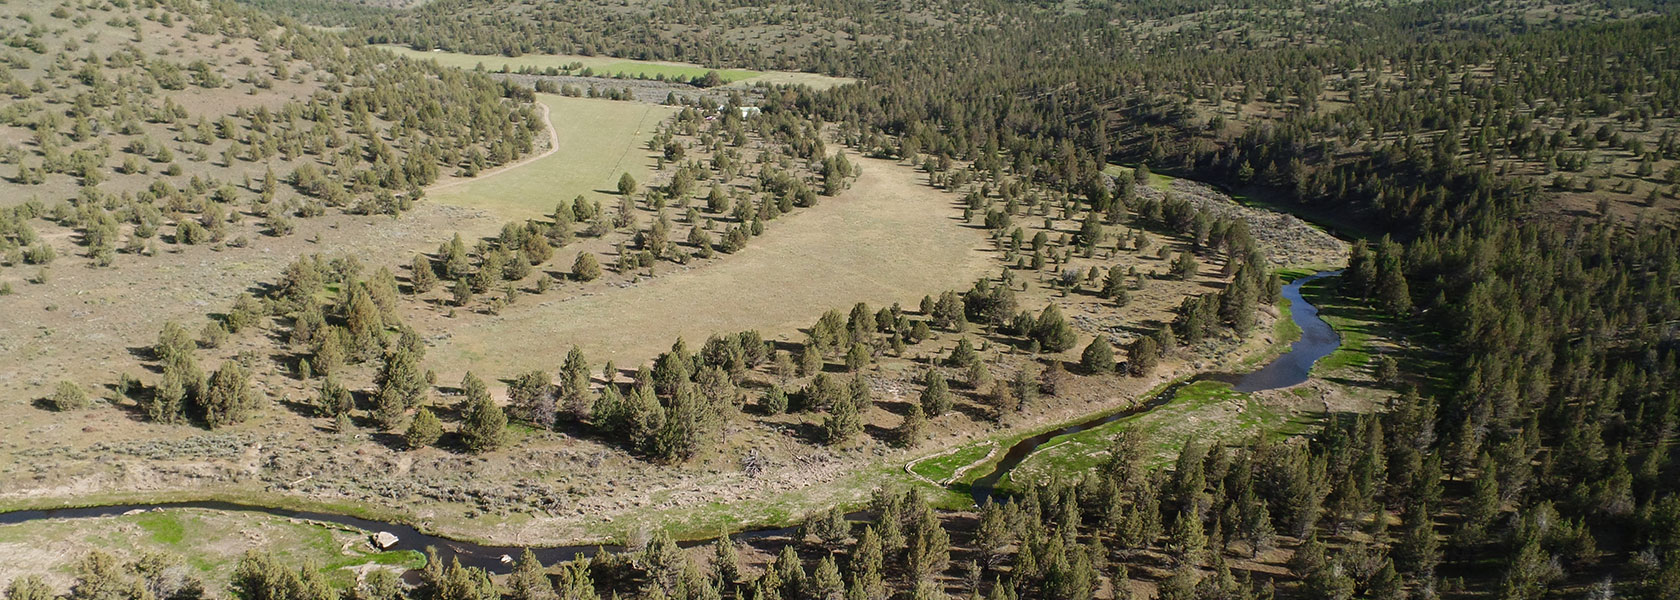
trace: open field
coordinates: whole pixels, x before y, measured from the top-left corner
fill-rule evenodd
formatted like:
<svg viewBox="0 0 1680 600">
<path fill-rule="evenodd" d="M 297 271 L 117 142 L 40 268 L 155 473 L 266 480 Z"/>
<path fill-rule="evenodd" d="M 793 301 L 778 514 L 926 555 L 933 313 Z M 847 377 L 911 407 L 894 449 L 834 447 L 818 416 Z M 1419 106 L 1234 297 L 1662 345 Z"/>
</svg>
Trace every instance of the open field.
<svg viewBox="0 0 1680 600">
<path fill-rule="evenodd" d="M 640 181 L 646 181 L 651 173 L 654 160 L 646 151 L 646 143 L 658 123 L 676 112 L 676 108 L 649 104 L 542 94 L 537 98 L 548 107 L 558 144 L 556 152 L 484 179 L 467 180 L 441 186 L 428 194 L 432 202 L 485 210 L 506 219 L 534 218 L 552 211 L 559 201 L 569 201 L 581 194 L 605 202 L 606 193 L 614 189 L 620 176 L 627 172 Z"/>
<path fill-rule="evenodd" d="M 951 479 L 957 475 L 959 471 L 987 457 L 999 448 L 995 443 L 985 442 L 961 447 L 948 453 L 915 462 L 911 470 L 916 474 L 935 482 L 943 482 Z"/>
<path fill-rule="evenodd" d="M 533 54 L 516 57 L 488 56 L 442 51 L 421 51 L 398 45 L 378 45 L 382 49 L 416 60 L 433 60 L 444 66 L 466 69 L 475 69 L 481 66 L 488 71 L 535 69 L 540 71 L 552 68 L 565 71 L 586 69 L 600 77 L 686 79 L 702 76 L 715 70 L 727 84 L 761 75 L 758 71 L 734 69 L 711 69 L 691 63 L 629 60 L 605 56 L 559 55 L 545 55 Z"/>
<path fill-rule="evenodd" d="M 1149 175 L 1148 185 L 1163 190 L 1168 189 L 1178 179 L 1168 175 L 1152 171 Z M 1134 177 L 1134 167 L 1110 163 L 1101 170 L 1105 174 L 1114 177 Z"/>
<path fill-rule="evenodd" d="M 745 87 L 759 84 L 784 85 L 807 85 L 818 90 L 853 82 L 851 79 L 796 72 L 735 69 L 712 69 L 691 63 L 633 60 L 602 56 L 562 55 L 526 55 L 515 57 L 478 55 L 443 51 L 420 51 L 398 45 L 381 45 L 377 47 L 402 56 L 419 60 L 432 60 L 443 66 L 491 71 L 534 69 L 540 73 L 552 68 L 571 75 L 589 75 L 606 78 L 657 79 L 686 81 L 715 71 L 729 87 Z"/>
<path fill-rule="evenodd" d="M 1117 431 L 1128 429 L 1142 432 L 1155 450 L 1151 466 L 1162 466 L 1170 463 L 1177 452 L 1189 439 L 1204 444 L 1221 439 L 1274 430 L 1291 421 L 1288 411 L 1265 405 L 1246 395 L 1232 391 L 1228 384 L 1203 380 L 1181 388 L 1173 401 L 1154 410 L 1087 430 L 1055 438 L 1010 473 L 1007 481 L 1016 487 L 1045 480 L 1054 473 L 1070 476 L 1088 472 L 1106 458 Z"/>
<path fill-rule="evenodd" d="M 377 552 L 367 542 L 367 532 L 262 514 L 192 509 L 172 509 L 101 518 L 63 519 L 0 526 L 0 576 L 2 582 L 24 574 L 44 574 L 55 588 L 67 588 L 74 576 L 75 563 L 91 550 L 102 550 L 127 563 L 146 553 L 162 553 L 182 559 L 186 573 L 201 578 L 212 593 L 225 589 L 235 564 L 246 550 L 266 551 L 299 565 L 311 562 L 333 583 L 345 587 L 356 580 L 361 570 L 382 565 L 403 569 L 419 568 L 425 561 L 417 552 Z"/>
<path fill-rule="evenodd" d="M 804 340 L 798 331 L 832 308 L 844 308 L 861 301 L 880 307 L 898 302 L 911 307 L 925 294 L 965 287 L 994 267 L 981 232 L 955 221 L 950 196 L 921 184 L 915 173 L 885 161 L 863 159 L 863 173 L 851 189 L 801 214 L 781 219 L 743 251 L 720 261 L 582 295 L 545 302 L 537 309 L 510 311 L 507 316 L 462 327 L 430 354 L 444 379 L 472 367 L 499 373 L 555 366 L 573 343 L 594 359 L 632 366 L 663 351 L 680 335 L 694 348 L 710 334 L 758 328 L 769 339 Z"/>
</svg>

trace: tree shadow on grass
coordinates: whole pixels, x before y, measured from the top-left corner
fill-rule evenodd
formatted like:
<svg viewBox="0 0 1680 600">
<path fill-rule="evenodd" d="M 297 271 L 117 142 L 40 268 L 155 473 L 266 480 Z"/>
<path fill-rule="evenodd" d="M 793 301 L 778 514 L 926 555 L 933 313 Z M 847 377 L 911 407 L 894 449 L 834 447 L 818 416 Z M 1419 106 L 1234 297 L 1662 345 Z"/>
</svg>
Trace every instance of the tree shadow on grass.
<svg viewBox="0 0 1680 600">
<path fill-rule="evenodd" d="M 978 399 L 970 398 L 970 402 L 954 402 L 952 408 L 939 418 L 946 418 L 954 414 L 960 414 L 978 423 L 995 423 L 991 409 L 978 403 Z"/>
<path fill-rule="evenodd" d="M 158 359 L 152 346 L 131 346 L 124 348 L 131 356 L 143 362 L 141 366 L 145 371 L 160 375 L 163 371 L 162 365 L 155 363 Z"/>
<path fill-rule="evenodd" d="M 907 415 L 913 403 L 918 403 L 920 400 L 877 400 L 873 403 L 881 409 L 900 417 Z"/>
<path fill-rule="evenodd" d="M 896 443 L 898 438 L 898 434 L 894 429 L 867 423 L 864 427 L 864 433 L 868 436 L 884 444 L 892 445 Z"/>
<path fill-rule="evenodd" d="M 288 397 L 277 400 L 276 403 L 297 415 L 306 418 L 312 418 L 316 417 L 317 407 L 313 402 L 305 400 L 296 400 L 292 399 Z"/>
<path fill-rule="evenodd" d="M 765 422 L 765 425 L 774 431 L 790 436 L 797 440 L 814 444 L 821 444 L 825 438 L 820 424 L 812 423 L 801 420 L 796 422 L 787 423 L 783 422 Z"/>
</svg>

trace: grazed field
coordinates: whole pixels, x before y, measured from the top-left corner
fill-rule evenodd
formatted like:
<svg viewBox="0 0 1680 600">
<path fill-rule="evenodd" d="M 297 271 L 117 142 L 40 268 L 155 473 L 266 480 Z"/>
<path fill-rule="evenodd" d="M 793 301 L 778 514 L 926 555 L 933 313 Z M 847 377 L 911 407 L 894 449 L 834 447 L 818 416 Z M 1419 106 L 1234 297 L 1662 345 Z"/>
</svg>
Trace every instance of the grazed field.
<svg viewBox="0 0 1680 600">
<path fill-rule="evenodd" d="M 332 581 L 344 586 L 355 580 L 360 570 L 381 565 L 415 569 L 425 563 L 422 555 L 409 551 L 385 553 L 374 551 L 366 541 L 367 532 L 331 527 L 271 515 L 191 509 L 175 509 L 109 517 L 53 520 L 0 526 L 0 582 L 25 574 L 45 574 L 56 588 L 67 588 L 72 580 L 76 562 L 92 550 L 102 550 L 125 562 L 139 558 L 145 552 L 161 552 L 183 559 L 184 572 L 202 579 L 209 590 L 224 590 L 240 556 L 247 550 L 266 550 L 300 565 L 309 560 Z"/>
<path fill-rule="evenodd" d="M 712 69 L 691 63 L 632 60 L 601 56 L 559 55 L 528 55 L 517 57 L 489 56 L 440 51 L 425 52 L 398 45 L 382 45 L 378 47 L 402 56 L 420 60 L 433 60 L 441 65 L 473 70 L 480 66 L 489 71 L 532 69 L 543 70 L 553 68 L 566 71 L 581 64 L 580 71 L 568 71 L 568 75 L 580 75 L 585 68 L 594 76 L 614 78 L 656 79 L 662 76 L 668 80 L 685 80 L 716 71 L 724 82 L 739 87 L 760 84 L 801 84 L 820 89 L 848 83 L 854 80 L 807 73 L 772 71 L 768 72 L 740 69 Z"/>
<path fill-rule="evenodd" d="M 878 306 L 899 302 L 912 307 L 924 294 L 968 286 L 974 279 L 996 267 L 994 258 L 981 250 L 987 244 L 981 231 L 957 222 L 952 196 L 923 185 L 916 173 L 885 161 L 862 159 L 863 172 L 851 189 L 803 213 L 779 221 L 740 253 L 702 267 L 671 273 L 623 287 L 547 302 L 536 310 L 510 311 L 511 315 L 461 328 L 429 355 L 445 378 L 475 366 L 482 372 L 507 373 L 516 368 L 552 368 L 573 343 L 594 360 L 634 364 L 668 348 L 675 337 L 684 336 L 693 347 L 711 334 L 757 328 L 769 338 L 803 339 L 796 329 L 810 325 L 826 310 L 862 301 Z M 714 299 L 710 308 L 696 305 Z"/>
<path fill-rule="evenodd" d="M 675 108 L 651 104 L 549 95 L 539 95 L 539 101 L 548 107 L 557 142 L 556 152 L 489 177 L 442 185 L 429 193 L 431 200 L 438 203 L 485 210 L 498 216 L 511 219 L 533 218 L 553 211 L 556 202 L 570 200 L 580 194 L 593 196 L 610 205 L 605 194 L 614 189 L 621 174 L 627 172 L 640 181 L 647 181 L 655 161 L 645 148 L 658 123 L 675 112 Z"/>
</svg>

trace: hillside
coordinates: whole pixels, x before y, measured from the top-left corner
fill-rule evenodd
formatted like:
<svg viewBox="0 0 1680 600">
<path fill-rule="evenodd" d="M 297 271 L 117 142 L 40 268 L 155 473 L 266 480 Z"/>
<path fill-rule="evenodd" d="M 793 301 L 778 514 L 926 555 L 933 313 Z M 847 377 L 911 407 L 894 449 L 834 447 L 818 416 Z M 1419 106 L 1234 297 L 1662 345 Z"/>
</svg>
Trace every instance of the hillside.
<svg viewBox="0 0 1680 600">
<path fill-rule="evenodd" d="M 5 23 L 11 180 L 0 213 L 8 319 L 0 328 L 0 511 L 0 551 L 27 555 L 8 600 L 195 600 L 193 581 L 213 581 L 245 600 L 952 600 L 1612 600 L 1680 600 L 1680 21 L 1673 2 L 1173 0 L 616 0 L 254 1 L 248 6 L 27 3 Z M 225 534 L 242 522 L 290 539 L 310 531 L 236 513 L 314 510 L 329 523 L 295 553 Z M 65 535 L 166 548 L 177 560 L 117 548 L 73 557 L 49 546 Z M 326 532 L 338 526 L 403 532 L 392 552 Z M 424 551 L 427 563 L 401 581 L 373 563 L 412 565 Z M 154 507 L 142 503 L 203 498 L 236 505 Z M 88 515 L 27 511 L 91 503 Z M 226 579 L 227 553 L 252 548 Z M 189 525 L 215 547 L 183 544 Z"/>
<path fill-rule="evenodd" d="M 417 192 L 440 177 L 467 176 L 531 152 L 542 123 L 526 94 L 478 75 L 405 61 L 375 50 L 348 48 L 335 37 L 234 5 L 197 2 L 78 4 L 22 0 L 0 6 L 7 68 L 0 74 L 8 98 L 0 131 L 0 154 L 11 170 L 0 184 L 0 281 L 18 293 L 28 293 L 23 279 L 46 279 L 49 264 L 75 276 L 85 262 L 103 267 L 164 260 L 186 245 L 261 246 L 269 239 L 314 232 L 305 222 L 324 214 L 395 215 L 410 206 Z"/>
</svg>

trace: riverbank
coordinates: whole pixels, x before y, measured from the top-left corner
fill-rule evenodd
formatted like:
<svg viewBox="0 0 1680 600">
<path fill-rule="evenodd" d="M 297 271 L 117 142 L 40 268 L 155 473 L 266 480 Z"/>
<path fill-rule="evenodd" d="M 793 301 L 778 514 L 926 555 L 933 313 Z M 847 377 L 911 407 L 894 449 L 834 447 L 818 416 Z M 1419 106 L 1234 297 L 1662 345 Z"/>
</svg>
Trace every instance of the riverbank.
<svg viewBox="0 0 1680 600">
<path fill-rule="evenodd" d="M 1293 329 L 1277 322 L 1261 324 L 1268 335 L 1254 336 L 1219 354 L 1225 359 L 1211 365 L 1189 360 L 1155 376 L 1147 393 L 1131 397 L 1126 405 L 1108 408 L 1056 425 L 1035 427 L 1025 432 L 1002 433 L 971 444 L 925 454 L 905 467 L 902 473 L 935 490 L 934 503 L 952 511 L 965 511 L 994 493 L 994 487 L 1009 488 L 1014 468 L 1047 453 L 1039 462 L 1059 473 L 1086 470 L 1099 458 L 1099 451 L 1083 451 L 1070 461 L 1067 449 L 1079 447 L 1096 448 L 1114 426 L 1152 417 L 1175 419 L 1181 425 L 1197 422 L 1150 410 L 1169 405 L 1181 405 L 1199 409 L 1228 399 L 1212 387 L 1229 385 L 1203 380 L 1219 369 L 1252 364 L 1255 356 L 1273 356 L 1271 365 L 1289 358 L 1299 347 L 1290 333 L 1304 328 L 1296 321 L 1302 313 L 1282 303 L 1273 320 L 1296 323 Z M 118 520 L 145 512 L 204 511 L 286 519 L 295 523 L 319 523 L 337 531 L 394 532 L 399 542 L 390 550 L 414 554 L 435 546 L 443 559 L 504 573 L 509 566 L 504 557 L 518 555 L 521 546 L 446 537 L 424 529 L 425 523 L 403 514 L 351 503 L 316 502 L 276 495 L 259 498 L 234 490 L 235 501 L 184 493 L 161 495 L 174 502 L 159 502 L 159 495 L 137 500 L 137 494 L 108 494 L 102 498 L 84 497 L 75 502 L 0 503 L 0 524 L 0 531 L 23 532 L 32 526 L 63 527 L 77 521 L 99 519 Z M 783 519 L 754 526 L 735 527 L 734 538 L 771 544 L 788 542 L 802 516 L 788 515 Z M 598 547 L 592 541 L 570 545 L 536 545 L 535 552 L 544 563 L 551 564 L 594 553 Z M 935 474 L 951 473 L 946 480 L 933 481 L 920 477 L 912 467 L 925 460 L 943 458 Z M 1302 305 L 1299 281 L 1286 288 L 1286 298 Z M 681 536 L 695 544 L 727 529 L 715 529 L 700 536 Z M 956 460 L 973 454 L 978 447 L 987 449 L 979 462 Z M 1261 426 L 1276 431 L 1277 422 L 1262 419 Z M 842 505 L 847 511 L 861 507 L 861 502 Z M 405 561 L 394 557 L 381 560 L 395 565 Z M 1292 345 L 1292 351 L 1278 353 L 1282 345 Z M 1168 451 L 1174 442 L 1163 435 Z M 1055 454 L 1040 452 L 1053 447 Z M 1122 382 L 1139 383 L 1129 377 Z M 61 508 L 77 504 L 84 508 Z M 1161 451 L 1157 462 L 1168 453 Z"/>
</svg>

